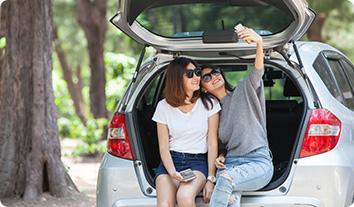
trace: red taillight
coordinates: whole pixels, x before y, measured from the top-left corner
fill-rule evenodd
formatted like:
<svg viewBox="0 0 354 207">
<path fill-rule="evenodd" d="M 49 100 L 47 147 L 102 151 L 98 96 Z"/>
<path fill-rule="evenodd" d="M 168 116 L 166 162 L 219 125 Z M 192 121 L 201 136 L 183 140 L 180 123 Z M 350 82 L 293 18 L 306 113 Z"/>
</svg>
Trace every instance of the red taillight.
<svg viewBox="0 0 354 207">
<path fill-rule="evenodd" d="M 329 151 L 335 147 L 338 142 L 340 136 L 341 128 L 341 122 L 336 116 L 326 109 L 316 109 L 311 112 L 310 119 L 307 128 L 303 142 L 302 147 L 300 154 L 300 158 L 306 157 L 310 156 L 315 155 Z"/>
<path fill-rule="evenodd" d="M 126 114 L 123 114 L 115 113 L 113 117 L 109 126 L 108 133 L 107 149 L 109 153 L 115 156 L 126 159 L 132 160 L 134 159 L 131 145 L 126 124 L 125 115 Z"/>
</svg>

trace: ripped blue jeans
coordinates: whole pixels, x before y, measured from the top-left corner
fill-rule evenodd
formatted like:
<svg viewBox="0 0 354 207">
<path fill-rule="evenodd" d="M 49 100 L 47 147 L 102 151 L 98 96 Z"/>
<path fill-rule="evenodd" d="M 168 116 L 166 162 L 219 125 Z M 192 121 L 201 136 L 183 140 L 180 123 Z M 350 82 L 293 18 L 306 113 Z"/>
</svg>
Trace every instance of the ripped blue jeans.
<svg viewBox="0 0 354 207">
<path fill-rule="evenodd" d="M 273 175 L 273 167 L 272 160 L 269 149 L 267 147 L 263 147 L 255 150 L 245 155 L 241 156 L 226 156 L 225 161 L 225 169 L 219 169 L 217 173 L 217 181 L 213 191 L 210 203 L 210 207 L 240 207 L 241 193 L 244 191 L 253 191 L 261 189 L 269 183 Z"/>
</svg>

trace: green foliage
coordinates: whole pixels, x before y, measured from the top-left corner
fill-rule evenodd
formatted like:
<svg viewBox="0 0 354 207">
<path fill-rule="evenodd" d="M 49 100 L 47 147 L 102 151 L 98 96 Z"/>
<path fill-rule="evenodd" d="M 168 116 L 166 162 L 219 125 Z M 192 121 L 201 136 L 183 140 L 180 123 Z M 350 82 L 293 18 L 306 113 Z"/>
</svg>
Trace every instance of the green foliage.
<svg viewBox="0 0 354 207">
<path fill-rule="evenodd" d="M 92 144 L 98 142 L 101 138 L 104 128 L 108 124 L 108 120 L 104 118 L 99 118 L 101 119 L 89 119 L 87 122 L 86 130 L 79 131 L 78 134 L 79 136 L 84 142 L 88 144 Z"/>
<path fill-rule="evenodd" d="M 79 145 L 73 152 L 73 156 L 78 156 L 83 154 L 88 155 L 93 155 L 104 152 L 106 148 L 104 143 L 99 142 L 102 137 L 103 131 L 108 122 L 106 119 L 94 119 L 87 110 L 86 114 L 88 118 L 88 120 L 86 128 L 81 122 L 80 120 L 76 115 L 73 106 L 72 100 L 69 94 L 56 56 L 54 54 L 53 59 L 54 70 L 53 71 L 53 81 L 55 98 L 55 102 L 57 106 L 59 115 L 58 122 L 59 134 L 61 138 L 73 138 L 82 140 L 83 144 Z M 107 52 L 109 53 L 105 53 L 106 79 L 107 108 L 111 112 L 113 112 L 119 99 L 121 98 L 132 77 L 136 63 L 136 59 L 123 54 L 116 54 Z M 85 83 L 83 90 L 85 105 L 89 106 L 88 97 L 89 85 Z"/>
<path fill-rule="evenodd" d="M 92 119 L 92 118 L 88 120 L 86 128 L 81 125 L 81 126 L 77 128 L 75 132 L 82 141 L 84 141 L 84 144 L 82 145 L 77 146 L 74 150 L 73 155 L 76 156 L 84 154 L 89 155 L 95 155 L 99 153 L 103 153 L 105 150 L 105 142 L 99 142 L 103 133 L 103 131 L 107 125 L 108 124 L 108 120 L 103 118 L 99 119 Z"/>
<path fill-rule="evenodd" d="M 83 154 L 88 155 L 94 155 L 105 152 L 105 141 L 101 141 L 102 136 L 105 129 L 108 123 L 108 120 L 103 118 L 99 119 L 94 119 L 91 117 L 88 121 L 86 127 L 84 126 L 76 116 L 70 116 L 70 119 L 61 116 L 58 120 L 58 126 L 60 135 L 69 138 L 78 138 L 83 142 L 75 148 L 73 152 L 73 156 L 78 156 Z"/>
<path fill-rule="evenodd" d="M 307 0 L 307 3 L 308 1 L 310 7 L 313 9 L 318 13 L 323 13 L 328 14 L 332 11 L 336 9 L 343 9 L 343 5 L 347 3 L 349 1 L 347 0 Z"/>
<path fill-rule="evenodd" d="M 328 44 L 332 45 L 340 50 L 350 59 L 354 62 L 354 48 L 352 42 L 354 42 L 354 36 L 352 35 L 354 32 L 354 7 L 352 3 L 348 1 L 342 2 L 342 6 L 332 10 L 328 15 L 322 31 L 323 33 L 324 41 Z"/>
<path fill-rule="evenodd" d="M 55 27 L 56 25 L 59 40 L 63 49 L 67 55 L 66 56 L 67 60 L 74 69 L 78 65 L 88 65 L 88 54 L 86 46 L 86 39 L 84 33 L 80 27 L 76 19 L 75 8 L 75 0 L 57 0 L 53 2 L 54 7 L 53 8 L 53 20 Z M 89 70 L 82 70 L 88 75 Z"/>
<path fill-rule="evenodd" d="M 84 155 L 93 156 L 95 155 L 104 153 L 106 150 L 106 145 L 104 142 L 100 142 L 102 143 L 92 144 L 88 145 L 90 144 L 85 143 L 82 145 L 77 146 L 74 150 L 72 154 L 73 157 L 76 157 Z"/>
<path fill-rule="evenodd" d="M 130 57 L 123 54 L 116 54 L 107 52 L 105 55 L 106 77 L 107 81 L 106 85 L 107 105 L 107 109 L 112 112 L 113 112 L 115 108 L 118 101 L 123 95 L 131 79 L 134 72 L 136 62 L 135 58 Z"/>
<path fill-rule="evenodd" d="M 4 37 L 2 38 L 0 38 L 0 49 L 5 48 L 6 44 L 6 38 Z"/>
</svg>

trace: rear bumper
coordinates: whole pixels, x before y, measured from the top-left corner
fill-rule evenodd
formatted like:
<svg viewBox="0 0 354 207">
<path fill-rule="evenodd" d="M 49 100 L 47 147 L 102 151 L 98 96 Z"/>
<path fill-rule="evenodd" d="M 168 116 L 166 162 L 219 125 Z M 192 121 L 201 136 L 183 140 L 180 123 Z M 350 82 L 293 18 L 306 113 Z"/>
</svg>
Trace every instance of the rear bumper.
<svg viewBox="0 0 354 207">
<path fill-rule="evenodd" d="M 316 199 L 307 197 L 303 197 L 275 196 L 270 196 L 268 197 L 246 197 L 242 198 L 241 202 L 242 202 L 241 206 L 244 207 L 260 207 L 258 206 L 267 207 L 321 207 L 320 201 Z M 156 199 L 152 198 L 137 198 L 135 199 L 123 199 L 118 201 L 114 203 L 113 207 L 156 207 Z M 198 197 L 197 202 L 197 207 L 207 207 L 208 204 L 203 203 L 202 199 Z"/>
</svg>

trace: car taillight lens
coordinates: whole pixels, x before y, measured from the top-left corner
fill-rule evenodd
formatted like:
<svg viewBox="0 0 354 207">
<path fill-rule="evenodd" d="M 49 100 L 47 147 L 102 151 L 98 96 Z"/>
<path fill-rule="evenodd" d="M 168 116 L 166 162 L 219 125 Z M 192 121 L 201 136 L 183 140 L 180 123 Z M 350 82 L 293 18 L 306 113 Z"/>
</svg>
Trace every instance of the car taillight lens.
<svg viewBox="0 0 354 207">
<path fill-rule="evenodd" d="M 334 148 L 337 144 L 340 136 L 341 130 L 341 123 L 339 119 L 332 113 L 326 109 L 316 109 L 311 112 L 310 119 L 307 128 L 303 142 L 302 147 L 300 154 L 300 158 L 306 157 L 310 156 L 315 155 L 329 151 Z"/>
<path fill-rule="evenodd" d="M 115 156 L 126 159 L 133 160 L 134 158 L 132 151 L 132 148 L 130 140 L 128 133 L 125 116 L 125 114 L 115 113 L 112 119 L 108 129 L 108 133 L 107 150 L 109 153 Z"/>
</svg>

